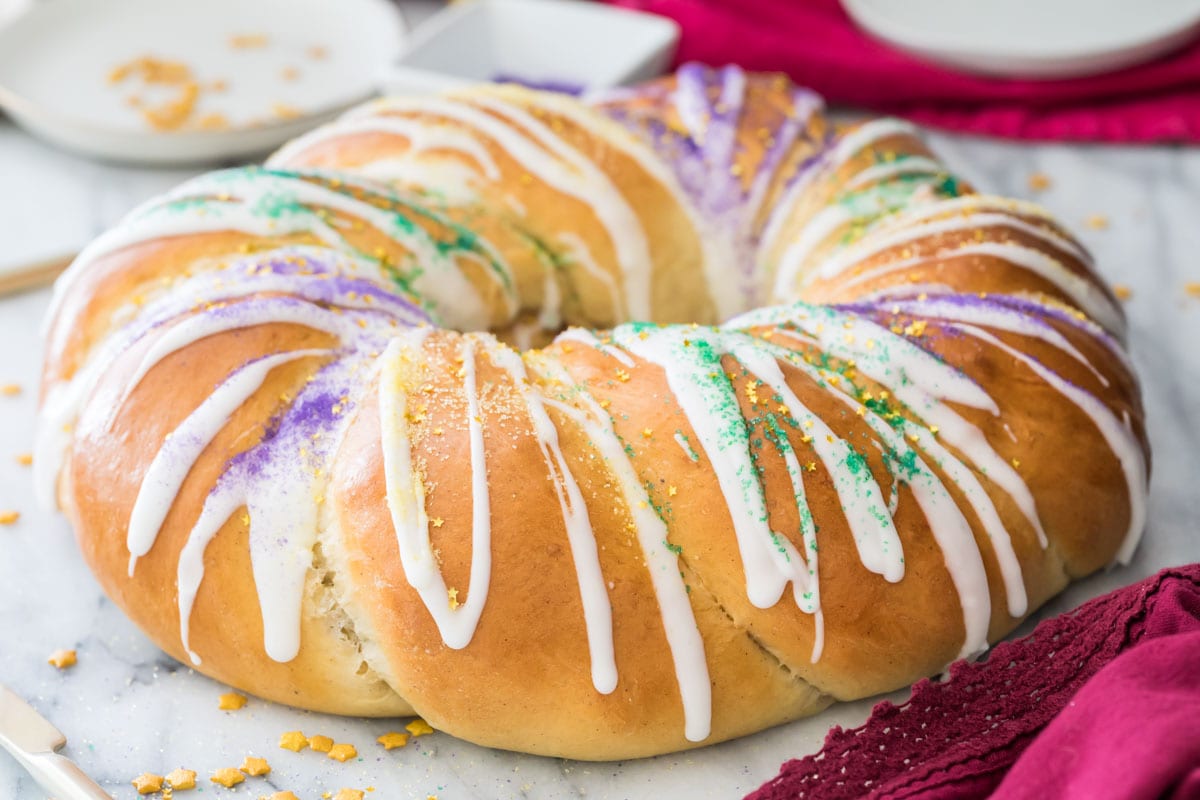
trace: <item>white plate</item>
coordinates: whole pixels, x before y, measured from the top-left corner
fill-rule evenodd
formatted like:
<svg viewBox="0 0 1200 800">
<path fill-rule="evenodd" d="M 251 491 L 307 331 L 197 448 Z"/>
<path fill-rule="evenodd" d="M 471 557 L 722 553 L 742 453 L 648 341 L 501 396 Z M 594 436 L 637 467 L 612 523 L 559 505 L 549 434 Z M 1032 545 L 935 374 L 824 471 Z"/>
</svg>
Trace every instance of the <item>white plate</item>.
<svg viewBox="0 0 1200 800">
<path fill-rule="evenodd" d="M 263 153 L 373 94 L 379 76 L 398 54 L 403 41 L 403 23 L 394 5 L 383 0 L 55 0 L 34 4 L 0 32 L 0 104 L 20 124 L 62 147 L 102 158 L 145 163 L 192 163 L 243 158 Z M 224 81 L 224 91 L 201 91 L 196 114 L 221 113 L 229 122 L 228 129 L 156 131 L 128 101 L 135 94 L 154 104 L 167 101 L 176 87 L 143 87 L 132 78 L 115 84 L 108 79 L 115 66 L 146 55 L 185 63 L 202 84 Z M 233 37 L 247 37 L 238 47 Z"/>
<path fill-rule="evenodd" d="M 995 76 L 1047 79 L 1075 77 L 1110 71 L 1152 59 L 1182 45 L 1200 31 L 1200 0 L 841 0 L 848 13 L 866 31 L 900 49 L 960 69 Z"/>
<path fill-rule="evenodd" d="M 396 67 L 382 80 L 385 90 L 398 93 L 431 92 L 483 81 L 503 79 L 582 90 L 609 88 L 655 77 L 667 67 L 679 37 L 678 24 L 663 17 L 577 0 L 470 0 L 454 3 L 428 20 L 414 33 Z"/>
</svg>

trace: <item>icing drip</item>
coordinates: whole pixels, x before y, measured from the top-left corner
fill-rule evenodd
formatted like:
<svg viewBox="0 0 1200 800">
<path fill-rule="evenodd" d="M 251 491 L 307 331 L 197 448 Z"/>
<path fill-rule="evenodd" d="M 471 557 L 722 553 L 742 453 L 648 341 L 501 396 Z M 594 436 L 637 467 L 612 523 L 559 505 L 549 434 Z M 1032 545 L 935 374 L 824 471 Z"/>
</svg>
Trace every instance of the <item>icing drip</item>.
<svg viewBox="0 0 1200 800">
<path fill-rule="evenodd" d="M 527 406 L 534 434 L 545 460 L 559 503 L 574 562 L 591 656 L 593 686 L 603 694 L 610 694 L 616 687 L 618 678 L 614 652 L 611 606 L 606 589 L 593 530 L 583 496 L 559 445 L 557 429 L 546 411 L 541 397 L 531 384 L 522 359 L 516 352 L 493 341 L 488 351 L 491 361 L 509 374 L 517 391 Z"/>
<path fill-rule="evenodd" d="M 413 468 L 411 448 L 406 426 L 407 394 L 417 377 L 412 353 L 419 352 L 427 333 L 426 329 L 416 329 L 392 340 L 383 356 L 379 393 L 386 492 L 406 579 L 417 592 L 436 624 L 446 645 L 454 650 L 466 647 L 473 637 L 486 602 L 491 574 L 491 555 L 490 510 L 483 433 L 476 384 L 476 369 L 473 337 L 463 336 L 462 359 L 463 388 L 467 403 L 472 482 L 472 553 L 467 600 L 462 603 L 451 597 L 431 545 L 422 480 Z"/>
</svg>

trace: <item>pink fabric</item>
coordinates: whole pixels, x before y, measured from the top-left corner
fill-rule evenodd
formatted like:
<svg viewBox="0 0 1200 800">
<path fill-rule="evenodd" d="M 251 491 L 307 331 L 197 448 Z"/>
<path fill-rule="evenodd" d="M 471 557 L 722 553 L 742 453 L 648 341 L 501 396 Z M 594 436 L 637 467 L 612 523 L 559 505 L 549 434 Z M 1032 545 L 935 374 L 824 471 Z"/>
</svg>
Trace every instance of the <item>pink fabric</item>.
<svg viewBox="0 0 1200 800">
<path fill-rule="evenodd" d="M 920 682 L 905 705 L 880 702 L 865 725 L 855 730 L 831 729 L 820 754 L 784 763 L 779 775 L 748 796 L 747 800 L 792 800 L 796 798 L 921 798 L 925 800 L 1060 798 L 1087 800 L 1105 798 L 1195 800 L 1200 797 L 1200 563 L 1164 571 L 1146 580 L 1087 603 L 1075 611 L 1040 623 L 1028 638 L 996 646 L 982 663 L 953 663 L 946 683 Z"/>
<path fill-rule="evenodd" d="M 813 88 L 834 103 L 845 103 L 907 117 L 925 124 L 972 133 L 1025 139 L 1115 142 L 1200 142 L 1200 41 L 1157 61 L 1110 74 L 1069 80 L 1035 81 L 992 79 L 951 71 L 892 49 L 858 30 L 836 0 L 607 0 L 615 4 L 661 14 L 679 21 L 683 34 L 677 58 L 680 62 L 693 60 L 715 65 L 734 63 L 749 69 L 783 71 L 802 85 Z"/>
</svg>

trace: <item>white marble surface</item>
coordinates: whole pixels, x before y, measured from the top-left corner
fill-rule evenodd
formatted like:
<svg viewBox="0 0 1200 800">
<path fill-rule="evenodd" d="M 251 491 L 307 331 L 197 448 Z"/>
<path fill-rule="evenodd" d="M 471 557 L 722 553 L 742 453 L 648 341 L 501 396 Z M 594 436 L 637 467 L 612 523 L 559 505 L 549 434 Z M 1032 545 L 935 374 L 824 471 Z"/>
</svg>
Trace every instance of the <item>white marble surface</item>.
<svg viewBox="0 0 1200 800">
<path fill-rule="evenodd" d="M 15 381 L 26 389 L 19 397 L 0 397 L 0 509 L 20 510 L 20 522 L 0 529 L 0 680 L 24 695 L 69 735 L 68 753 L 118 798 L 135 797 L 128 781 L 143 770 L 163 772 L 182 765 L 201 772 L 203 796 L 252 798 L 268 792 L 267 783 L 307 799 L 342 786 L 377 788 L 370 798 L 530 798 L 593 797 L 734 798 L 772 776 L 783 758 L 816 748 L 830 723 L 855 724 L 865 718 L 869 702 L 842 707 L 817 718 L 693 753 L 621 764 L 587 764 L 489 751 L 437 734 L 387 754 L 374 743 L 375 736 L 399 723 L 327 718 L 253 700 L 236 714 L 215 709 L 222 687 L 172 661 L 150 644 L 102 594 L 82 563 L 65 521 L 33 506 L 30 469 L 16 464 L 15 455 L 30 449 L 40 348 L 37 326 L 49 296 L 41 291 L 0 300 L 0 385 Z M 1200 278 L 1200 150 L 1019 145 L 939 135 L 935 142 L 952 165 L 984 187 L 1016 196 L 1030 196 L 1027 178 L 1037 170 L 1050 176 L 1054 185 L 1036 198 L 1063 217 L 1094 251 L 1106 278 L 1132 287 L 1129 303 L 1134 357 L 1143 379 L 1155 457 L 1149 530 L 1132 566 L 1092 578 L 1071 588 L 1042 613 L 1058 612 L 1166 566 L 1200 559 L 1200 372 L 1200 299 L 1185 297 L 1184 284 Z M 112 223 L 133 204 L 180 181 L 185 173 L 135 170 L 91 163 L 53 151 L 0 120 L 0 265 L 74 248 Z M 291 753 L 276 747 L 279 733 L 296 728 L 356 744 L 361 759 L 340 765 L 311 752 Z M 215 768 L 238 765 L 247 753 L 268 757 L 274 769 L 268 781 L 253 779 L 232 792 L 216 787 L 203 778 Z M 0 755 L 0 797 L 26 800 L 44 796 L 7 756 Z M 79 665 L 61 674 L 44 661 L 51 650 L 78 648 Z M 1083 224 L 1092 214 L 1108 217 L 1108 230 L 1092 230 Z"/>
</svg>

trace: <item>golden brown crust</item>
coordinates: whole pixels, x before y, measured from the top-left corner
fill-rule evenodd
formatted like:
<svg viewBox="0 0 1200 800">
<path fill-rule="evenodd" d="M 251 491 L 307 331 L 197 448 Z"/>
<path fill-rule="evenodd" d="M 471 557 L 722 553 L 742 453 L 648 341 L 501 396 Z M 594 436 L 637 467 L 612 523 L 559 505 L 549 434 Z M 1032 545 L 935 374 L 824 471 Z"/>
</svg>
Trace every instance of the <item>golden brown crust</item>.
<svg viewBox="0 0 1200 800">
<path fill-rule="evenodd" d="M 861 459 L 853 465 L 819 456 L 809 429 L 729 351 L 712 367 L 714 381 L 729 388 L 735 431 L 747 434 L 769 529 L 819 568 L 819 616 L 791 596 L 762 608 L 753 599 L 732 503 L 665 363 L 598 341 L 568 337 L 520 357 L 527 384 L 504 366 L 505 347 L 488 336 L 434 329 L 402 341 L 412 372 L 403 384 L 381 386 L 386 343 L 296 321 L 259 321 L 214 332 L 172 349 L 136 383 L 138 367 L 182 323 L 291 294 L 278 288 L 198 304 L 169 316 L 118 354 L 87 393 L 72 430 L 57 495 L 104 590 L 167 652 L 224 682 L 273 700 L 323 711 L 364 715 L 419 713 L 440 729 L 484 745 L 593 760 L 642 756 L 729 739 L 818 711 L 830 703 L 893 689 L 940 670 L 963 651 L 968 613 L 944 531 L 915 494 L 916 457 L 966 520 L 985 574 L 986 640 L 1000 639 L 1071 580 L 1111 563 L 1135 519 L 1135 500 L 1117 451 L 1091 412 L 1069 393 L 1082 392 L 1128 429 L 1138 456 L 1149 456 L 1138 386 L 1113 342 L 1121 314 L 1071 237 L 1035 208 L 982 197 L 944 173 L 888 171 L 897 160 L 932 158 L 918 138 L 894 125 L 839 160 L 820 113 L 809 118 L 782 152 L 771 150 L 798 101 L 778 77 L 751 76 L 728 170 L 745 192 L 768 162 L 774 165 L 740 240 L 714 248 L 703 219 L 642 140 L 583 108 L 511 89 L 465 94 L 460 102 L 493 122 L 461 122 L 434 108 L 380 107 L 385 124 L 319 136 L 284 153 L 275 166 L 337 168 L 348 181 L 288 173 L 282 179 L 343 193 L 323 204 L 303 200 L 288 213 L 322 221 L 273 233 L 203 229 L 133 242 L 100 256 L 66 286 L 53 324 L 44 377 L 47 396 L 76 380 L 106 343 L 160 300 L 193 291 L 197 275 L 236 285 L 280 257 L 293 269 L 309 268 L 290 245 L 375 258 L 371 279 L 390 290 L 412 283 L 411 261 L 432 241 L 477 294 L 484 323 L 503 328 L 561 297 L 555 310 L 567 323 L 609 325 L 627 318 L 635 280 L 616 245 L 612 209 L 562 188 L 588 169 L 567 159 L 545 175 L 481 127 L 502 123 L 528 135 L 539 124 L 598 171 L 586 185 L 624 200 L 646 243 L 650 270 L 646 306 L 655 320 L 714 322 L 723 299 L 696 265 L 745 256 L 750 241 L 766 282 L 813 303 L 870 301 L 836 313 L 868 324 L 894 348 L 913 346 L 943 368 L 983 389 L 996 408 L 949 399 L 938 412 L 960 418 L 1028 488 L 1047 542 L 1045 547 L 1005 477 L 980 466 L 970 438 L 941 437 L 940 452 L 912 431 L 938 433 L 932 409 L 896 402 L 896 389 L 790 318 L 745 320 L 740 340 L 771 351 L 790 393 Z M 264 614 L 250 556 L 251 515 L 239 508 L 206 546 L 186 647 L 180 629 L 179 563 L 206 499 L 235 459 L 274 437 L 282 414 L 326 366 L 364 347 L 345 406 L 351 410 L 318 484 L 319 523 L 305 575 L 298 656 L 278 662 L 264 652 Z M 326 351 L 280 364 L 229 417 L 193 464 L 152 544 L 130 577 L 126 531 L 151 464 L 180 425 L 239 368 L 262 358 L 307 348 Z M 433 551 L 452 604 L 487 592 L 470 644 L 450 648 L 402 559 L 394 496 L 385 470 L 384 443 L 396 423 L 410 446 Z M 671 549 L 703 647 L 711 692 L 711 730 L 702 741 L 688 741 L 669 613 L 649 568 L 648 546 Z M 607 597 L 618 682 L 610 694 L 595 688 L 578 554 L 571 545 L 562 490 L 564 467 L 579 488 Z M 889 580 L 868 565 L 848 518 L 843 482 L 852 466 L 875 477 L 903 550 L 903 578 Z M 471 184 L 471 200 L 444 203 L 413 178 L 393 178 L 396 195 L 350 182 L 407 159 L 435 174 L 495 171 Z M 692 147 L 669 80 L 617 105 L 633 131 L 657 124 Z M 358 287 L 303 301 L 307 308 L 374 331 L 374 309 Z M 471 585 L 478 473 L 487 487 L 490 576 L 487 589 Z M 978 510 L 993 507 L 1012 546 L 1027 604 L 1011 601 L 1002 548 Z M 397 121 L 473 134 L 475 145 L 419 146 Z M 986 304 L 987 317 L 928 301 L 922 287 L 935 285 Z M 415 191 L 431 204 L 389 234 L 374 212 L 408 208 Z M 644 503 L 666 525 L 664 543 L 639 540 L 636 511 Z M 538 433 L 534 404 L 522 392 L 532 392 L 553 428 L 560 467 Z M 638 483 L 627 486 L 599 437 L 612 436 Z M 399 424 L 380 407 L 380 392 L 408 410 Z M 816 524 L 819 559 L 802 537 L 806 512 Z M 368 274 L 358 260 L 327 282 Z M 843 270 L 821 272 L 829 258 L 845 258 Z M 802 474 L 803 500 L 798 500 L 792 456 Z M 980 488 L 955 477 L 959 461 Z M 498 278 L 481 252 L 510 271 Z M 696 327 L 697 339 L 724 332 Z"/>
</svg>

